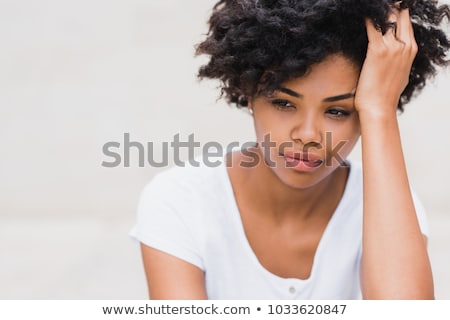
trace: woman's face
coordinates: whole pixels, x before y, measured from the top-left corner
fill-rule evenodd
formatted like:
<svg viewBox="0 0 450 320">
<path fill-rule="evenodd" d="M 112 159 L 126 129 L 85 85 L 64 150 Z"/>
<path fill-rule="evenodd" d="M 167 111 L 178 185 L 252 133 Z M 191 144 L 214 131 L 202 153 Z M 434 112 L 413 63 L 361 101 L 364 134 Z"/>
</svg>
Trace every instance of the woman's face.
<svg viewBox="0 0 450 320">
<path fill-rule="evenodd" d="M 282 182 L 294 188 L 306 188 L 314 185 L 328 177 L 335 169 L 341 165 L 353 148 L 360 135 L 359 117 L 354 107 L 354 95 L 360 70 L 348 60 L 339 55 L 331 55 L 324 61 L 311 67 L 310 71 L 305 76 L 288 81 L 272 94 L 268 96 L 259 96 L 252 99 L 249 104 L 253 111 L 254 121 L 259 151 L 265 162 Z"/>
</svg>

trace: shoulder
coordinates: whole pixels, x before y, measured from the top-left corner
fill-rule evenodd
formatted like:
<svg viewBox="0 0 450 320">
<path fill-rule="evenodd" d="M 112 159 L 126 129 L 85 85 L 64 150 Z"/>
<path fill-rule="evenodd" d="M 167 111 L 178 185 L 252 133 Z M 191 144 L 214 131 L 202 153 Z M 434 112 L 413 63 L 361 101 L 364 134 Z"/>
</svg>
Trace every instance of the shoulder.
<svg viewBox="0 0 450 320">
<path fill-rule="evenodd" d="M 203 157 L 198 157 L 184 165 L 169 168 L 158 173 L 146 184 L 141 193 L 139 203 L 139 211 L 144 211 L 155 210 L 155 207 L 168 207 L 174 209 L 192 210 L 194 207 L 203 206 L 208 202 L 213 201 L 217 194 L 220 194 L 226 184 L 227 177 L 225 164 L 221 161 L 216 163 L 216 165 L 212 165 L 203 161 Z"/>
<path fill-rule="evenodd" d="M 363 176 L 362 163 L 358 161 L 352 160 L 347 159 L 346 162 L 350 169 L 345 189 L 345 195 L 348 195 L 350 199 L 356 200 L 356 198 L 362 201 L 363 183 Z"/>
<path fill-rule="evenodd" d="M 227 198 L 221 197 L 226 171 L 224 164 L 217 166 L 211 166 L 197 158 L 199 164 L 192 162 L 185 165 L 169 168 L 159 173 L 146 185 L 141 193 L 137 209 L 137 219 L 136 224 L 132 231 L 132 236 L 147 246 L 172 255 L 188 262 L 202 269 L 204 268 L 202 252 L 211 226 L 221 225 L 218 222 L 220 213 L 217 207 L 223 205 Z"/>
<path fill-rule="evenodd" d="M 198 157 L 188 162 L 184 163 L 183 166 L 175 166 L 164 170 L 156 174 L 148 183 L 144 189 L 154 189 L 166 191 L 168 189 L 175 191 L 179 190 L 188 191 L 191 193 L 199 188 L 202 189 L 210 187 L 214 185 L 214 183 L 224 178 L 223 174 L 225 171 L 225 166 L 222 161 L 218 162 L 214 165 L 205 162 L 203 157 Z"/>
<path fill-rule="evenodd" d="M 350 173 L 345 192 L 349 194 L 347 199 L 354 204 L 363 205 L 363 165 L 360 161 L 346 160 L 350 167 Z M 429 228 L 428 224 L 426 211 L 419 197 L 412 186 L 410 186 L 411 193 L 418 221 L 421 228 L 423 234 L 429 236 Z M 361 208 L 361 215 L 362 213 L 362 206 Z M 394 197 L 396 196 L 392 195 Z"/>
<path fill-rule="evenodd" d="M 346 162 L 349 164 L 350 168 L 350 174 L 353 175 L 354 182 L 356 183 L 362 182 L 362 164 L 360 161 L 352 160 L 347 159 Z"/>
</svg>

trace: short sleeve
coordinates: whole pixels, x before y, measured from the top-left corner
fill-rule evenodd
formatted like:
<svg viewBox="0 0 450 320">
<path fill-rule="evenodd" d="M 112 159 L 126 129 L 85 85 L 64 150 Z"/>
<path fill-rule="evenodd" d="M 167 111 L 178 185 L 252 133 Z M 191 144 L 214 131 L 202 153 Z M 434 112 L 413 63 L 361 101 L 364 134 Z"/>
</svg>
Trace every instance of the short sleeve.
<svg viewBox="0 0 450 320">
<path fill-rule="evenodd" d="M 188 187 L 170 174 L 163 172 L 154 177 L 152 181 L 146 185 L 140 196 L 137 211 L 137 221 L 130 233 L 131 237 L 148 246 L 164 252 L 190 263 L 204 270 L 203 264 L 196 240 L 194 236 L 195 219 L 191 216 L 194 210 L 192 196 Z"/>
<path fill-rule="evenodd" d="M 422 203 L 417 195 L 414 191 L 415 190 L 411 190 L 413 200 L 417 217 L 418 221 L 422 234 L 429 238 L 430 234 L 428 221 L 426 211 Z"/>
</svg>

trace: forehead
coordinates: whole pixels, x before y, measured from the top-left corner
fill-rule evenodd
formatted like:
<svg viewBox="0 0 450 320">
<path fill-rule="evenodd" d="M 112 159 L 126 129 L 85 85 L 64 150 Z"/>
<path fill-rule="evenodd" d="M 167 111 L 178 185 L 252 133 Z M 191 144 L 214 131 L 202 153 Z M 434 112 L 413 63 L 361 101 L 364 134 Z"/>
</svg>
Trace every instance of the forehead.
<svg viewBox="0 0 450 320">
<path fill-rule="evenodd" d="M 351 92 L 356 88 L 360 70 L 356 65 L 346 58 L 340 55 L 331 55 L 321 62 L 311 66 L 309 71 L 302 77 L 292 79 L 283 84 L 282 86 L 298 92 L 306 96 L 312 94 L 322 96 L 329 96 L 335 94 L 341 94 Z"/>
</svg>

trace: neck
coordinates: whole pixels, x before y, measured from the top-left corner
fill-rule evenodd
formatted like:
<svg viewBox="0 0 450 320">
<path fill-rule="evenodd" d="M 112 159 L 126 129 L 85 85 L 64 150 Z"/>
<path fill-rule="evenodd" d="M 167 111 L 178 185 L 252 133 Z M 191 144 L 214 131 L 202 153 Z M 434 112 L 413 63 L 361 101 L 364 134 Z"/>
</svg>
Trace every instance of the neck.
<svg viewBox="0 0 450 320">
<path fill-rule="evenodd" d="M 251 186 L 253 191 L 251 195 L 253 202 L 259 204 L 261 214 L 270 215 L 275 219 L 279 221 L 289 219 L 299 219 L 306 220 L 321 214 L 332 214 L 340 200 L 344 191 L 349 169 L 342 167 L 338 168 L 324 179 L 316 184 L 306 188 L 295 188 L 283 183 L 265 163 L 261 163 L 250 171 L 248 177 L 248 181 Z"/>
</svg>

